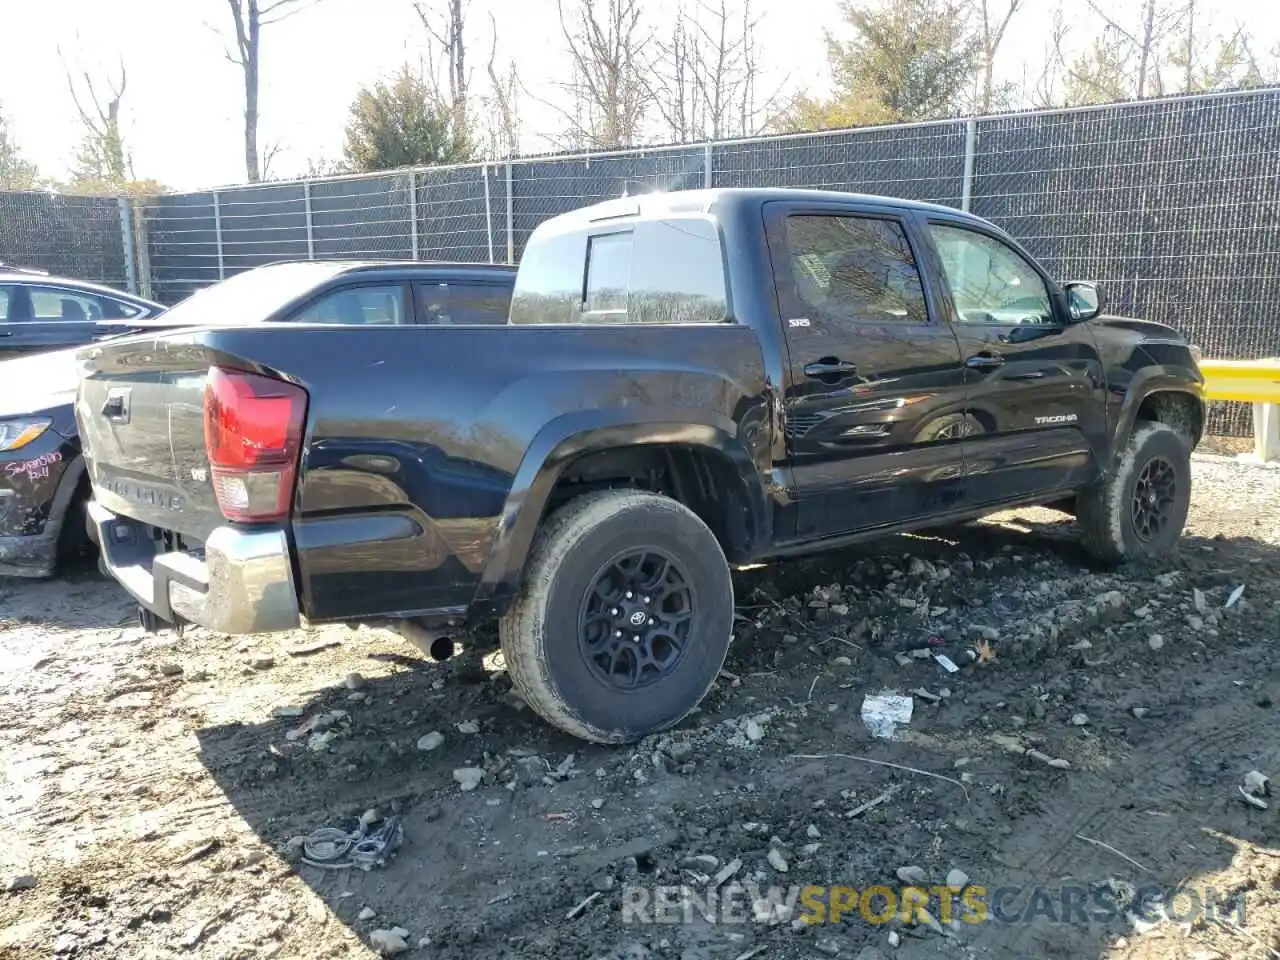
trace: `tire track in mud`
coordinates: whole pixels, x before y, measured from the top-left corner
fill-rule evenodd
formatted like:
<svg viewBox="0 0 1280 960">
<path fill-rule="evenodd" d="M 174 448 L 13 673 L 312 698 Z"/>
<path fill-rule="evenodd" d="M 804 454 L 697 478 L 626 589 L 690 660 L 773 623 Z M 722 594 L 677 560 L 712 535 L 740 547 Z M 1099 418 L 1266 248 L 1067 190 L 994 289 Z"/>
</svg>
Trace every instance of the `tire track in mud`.
<svg viewBox="0 0 1280 960">
<path fill-rule="evenodd" d="M 1192 735 L 1175 737 L 1126 765 L 1127 782 L 1103 801 L 1081 801 L 1081 797 L 1095 797 L 1115 785 L 1104 778 L 1090 777 L 1091 784 L 1076 782 L 1066 794 L 1055 794 L 1040 814 L 1023 820 L 1015 834 L 1004 842 L 992 859 L 1021 876 L 1019 885 L 1032 888 L 1076 876 L 1075 867 L 1109 857 L 1116 865 L 1113 875 L 1129 874 L 1135 868 L 1077 838 L 1081 834 L 1131 852 L 1120 837 L 1097 836 L 1099 826 L 1132 818 L 1125 815 L 1143 805 L 1148 809 L 1160 807 L 1162 798 L 1177 789 L 1156 776 L 1178 757 L 1192 756 L 1211 745 L 1218 754 L 1261 733 L 1268 735 L 1275 725 L 1274 715 L 1239 717 L 1252 706 L 1242 701 L 1227 713 L 1201 726 L 1196 718 L 1222 709 L 1211 704 L 1195 712 L 1182 723 L 1197 728 Z M 1015 925 L 1010 938 L 1007 925 L 984 924 L 969 945 L 978 948 L 996 948 L 1010 952 L 1009 956 L 1022 956 L 1026 941 L 1039 931 L 1026 923 Z M 1167 887 L 1186 880 L 1184 876 L 1163 875 L 1175 841 L 1186 837 L 1188 825 L 1173 821 L 1160 858 L 1144 864 L 1155 873 L 1149 880 Z M 1011 846 L 1040 847 L 1032 856 L 1020 864 L 1007 854 Z M 1060 840 L 1046 844 L 1037 838 L 1060 836 Z"/>
</svg>

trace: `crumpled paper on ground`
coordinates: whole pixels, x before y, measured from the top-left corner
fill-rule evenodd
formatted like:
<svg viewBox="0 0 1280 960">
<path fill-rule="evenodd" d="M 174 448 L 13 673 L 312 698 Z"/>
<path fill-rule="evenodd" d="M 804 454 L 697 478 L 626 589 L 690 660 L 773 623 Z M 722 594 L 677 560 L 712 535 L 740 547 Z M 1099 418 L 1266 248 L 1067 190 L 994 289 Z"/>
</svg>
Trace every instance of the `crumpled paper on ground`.
<svg viewBox="0 0 1280 960">
<path fill-rule="evenodd" d="M 912 697 L 886 693 L 865 696 L 861 709 L 861 718 L 874 737 L 881 739 L 892 739 L 897 726 L 909 724 L 912 716 L 914 701 Z"/>
</svg>

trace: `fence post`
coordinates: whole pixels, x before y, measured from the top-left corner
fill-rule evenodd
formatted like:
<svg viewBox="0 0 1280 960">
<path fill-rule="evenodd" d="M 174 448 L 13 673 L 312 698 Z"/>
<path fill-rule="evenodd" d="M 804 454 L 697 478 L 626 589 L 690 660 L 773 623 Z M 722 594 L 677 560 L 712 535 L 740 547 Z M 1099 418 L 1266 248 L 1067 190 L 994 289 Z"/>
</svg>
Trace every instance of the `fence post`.
<svg viewBox="0 0 1280 960">
<path fill-rule="evenodd" d="M 152 288 L 152 279 L 149 255 L 149 239 L 145 213 L 145 203 L 141 200 L 132 200 L 133 247 L 135 254 L 141 294 L 145 299 L 155 299 Z"/>
<path fill-rule="evenodd" d="M 128 199 L 123 195 L 117 196 L 120 223 L 122 247 L 125 263 L 125 273 L 128 292 L 135 294 L 138 292 L 137 273 L 133 241 L 133 232 L 131 220 L 131 212 Z"/>
<path fill-rule="evenodd" d="M 962 189 L 961 209 L 966 212 L 970 211 L 971 203 L 976 143 L 977 119 L 972 117 L 966 121 L 965 134 L 965 146 Z"/>
<path fill-rule="evenodd" d="M 216 245 L 216 255 L 219 280 L 225 279 L 225 270 L 222 227 L 219 192 L 213 190 L 213 205 Z"/>
<path fill-rule="evenodd" d="M 418 201 L 417 194 L 416 171 L 410 170 L 409 175 L 409 189 L 411 232 L 411 259 L 419 260 L 419 248 Z"/>
<path fill-rule="evenodd" d="M 507 232 L 507 264 L 515 264 L 514 249 L 514 208 L 512 164 L 509 160 L 506 164 L 506 210 Z"/>
<path fill-rule="evenodd" d="M 489 179 L 489 165 L 485 162 L 482 166 L 482 172 L 484 183 L 484 200 L 486 219 L 486 228 L 488 259 L 489 264 L 494 264 L 494 240 L 492 226 L 491 193 Z"/>
<path fill-rule="evenodd" d="M 303 185 L 304 191 L 304 205 L 306 234 L 307 260 L 314 260 L 314 239 L 312 209 L 311 182 L 306 180 Z"/>
<path fill-rule="evenodd" d="M 705 189 L 710 189 L 713 185 L 713 145 L 712 141 L 708 141 L 704 144 L 703 165 L 703 185 Z"/>
</svg>

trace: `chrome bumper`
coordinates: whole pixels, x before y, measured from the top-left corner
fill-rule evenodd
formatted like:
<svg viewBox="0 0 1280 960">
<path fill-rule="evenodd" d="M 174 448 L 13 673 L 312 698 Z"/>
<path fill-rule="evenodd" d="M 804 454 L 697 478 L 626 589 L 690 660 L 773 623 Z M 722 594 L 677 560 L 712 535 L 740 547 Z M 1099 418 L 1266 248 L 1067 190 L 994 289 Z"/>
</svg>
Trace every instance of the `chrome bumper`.
<svg viewBox="0 0 1280 960">
<path fill-rule="evenodd" d="M 88 505 L 88 531 L 100 549 L 103 567 L 146 609 L 168 623 L 191 623 L 222 634 L 249 634 L 287 630 L 299 627 L 300 617 L 287 540 L 282 529 L 247 531 L 225 526 L 216 528 L 205 541 L 203 554 L 182 552 L 160 553 L 148 527 L 113 513 L 93 500 Z"/>
</svg>

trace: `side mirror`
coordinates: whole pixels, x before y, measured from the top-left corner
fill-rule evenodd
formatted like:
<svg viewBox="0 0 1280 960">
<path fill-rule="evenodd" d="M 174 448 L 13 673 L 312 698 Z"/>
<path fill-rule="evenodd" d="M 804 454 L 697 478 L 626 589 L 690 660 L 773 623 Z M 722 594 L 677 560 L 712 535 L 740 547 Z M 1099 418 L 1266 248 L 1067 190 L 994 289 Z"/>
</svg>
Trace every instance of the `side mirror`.
<svg viewBox="0 0 1280 960">
<path fill-rule="evenodd" d="M 1071 282 L 1064 285 L 1068 305 L 1069 315 L 1072 322 L 1080 322 L 1090 320 L 1100 315 L 1104 307 L 1104 299 L 1096 284 L 1089 282 Z"/>
</svg>

